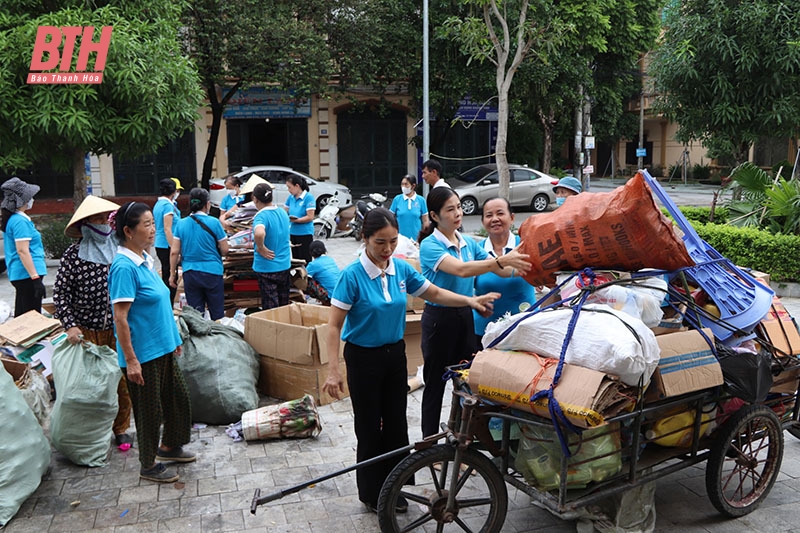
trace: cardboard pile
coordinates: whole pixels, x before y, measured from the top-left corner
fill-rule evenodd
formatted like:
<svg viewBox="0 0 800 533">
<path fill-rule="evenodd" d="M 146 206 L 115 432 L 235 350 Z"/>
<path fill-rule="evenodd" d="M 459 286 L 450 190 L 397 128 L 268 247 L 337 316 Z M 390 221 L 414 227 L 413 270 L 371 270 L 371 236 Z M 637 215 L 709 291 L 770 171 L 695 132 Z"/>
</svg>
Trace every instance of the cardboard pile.
<svg viewBox="0 0 800 533">
<path fill-rule="evenodd" d="M 51 335 L 61 327 L 60 321 L 52 318 L 48 318 L 36 311 L 32 310 L 24 314 L 0 325 L 0 336 L 4 339 L 5 343 L 28 348 L 39 341 Z"/>
</svg>

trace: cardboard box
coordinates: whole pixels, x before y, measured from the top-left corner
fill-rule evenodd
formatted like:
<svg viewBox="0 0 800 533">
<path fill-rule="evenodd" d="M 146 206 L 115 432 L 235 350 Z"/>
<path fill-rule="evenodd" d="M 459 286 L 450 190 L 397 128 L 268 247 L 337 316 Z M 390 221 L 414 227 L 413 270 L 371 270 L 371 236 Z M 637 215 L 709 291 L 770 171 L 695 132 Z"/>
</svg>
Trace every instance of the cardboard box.
<svg viewBox="0 0 800 533">
<path fill-rule="evenodd" d="M 258 386 L 260 392 L 268 396 L 283 400 L 290 400 L 300 398 L 306 393 L 313 396 L 317 405 L 325 405 L 336 400 L 327 394 L 322 392 L 322 387 L 328 375 L 328 364 L 320 364 L 311 366 L 294 364 L 270 357 L 260 355 L 260 372 Z M 346 388 L 339 398 L 347 398 L 349 394 L 346 378 L 346 366 L 343 359 L 340 359 L 340 370 Z"/>
<path fill-rule="evenodd" d="M 681 306 L 682 311 L 680 313 L 671 307 L 664 308 L 664 315 L 658 326 L 650 327 L 650 328 L 656 336 L 668 334 L 687 330 L 687 327 L 683 326 L 683 322 L 686 306 Z"/>
<path fill-rule="evenodd" d="M 288 305 L 251 314 L 245 318 L 245 327 L 244 338 L 259 354 L 295 364 L 306 365 L 318 365 L 327 363 L 327 351 L 325 347 L 329 311 L 329 307 L 296 303 L 292 303 Z M 340 344 L 340 358 L 344 344 Z"/>
<path fill-rule="evenodd" d="M 549 389 L 553 380 L 558 361 L 528 353 L 496 350 L 483 350 L 476 355 L 469 371 L 468 381 L 473 391 L 487 399 L 549 418 L 548 399 L 543 397 L 530 404 L 530 397 L 536 392 Z M 634 388 L 625 385 L 604 373 L 574 365 L 564 364 L 560 379 L 554 389 L 554 397 L 566 417 L 574 424 L 581 427 L 592 427 L 604 424 L 605 420 L 632 406 L 636 395 Z"/>
<path fill-rule="evenodd" d="M 647 391 L 647 400 L 656 400 L 722 385 L 724 381 L 721 368 L 711 349 L 698 330 L 690 330 L 657 336 L 656 340 L 660 349 L 660 362 L 652 378 L 651 383 Z M 702 330 L 709 339 L 713 339 L 713 333 L 708 327 Z"/>
<path fill-rule="evenodd" d="M 800 384 L 800 367 L 796 367 L 792 368 L 786 369 L 773 378 L 773 385 L 769 391 L 771 393 L 792 394 L 796 393 Z"/>
<path fill-rule="evenodd" d="M 413 295 L 407 295 L 407 300 L 406 311 L 409 312 L 420 311 L 420 312 L 424 310 L 425 300 L 421 298 L 412 296 Z M 415 258 L 401 258 L 410 264 L 419 272 L 421 272 L 421 266 L 419 260 Z"/>
<path fill-rule="evenodd" d="M 769 311 L 764 319 L 762 320 L 760 325 L 765 336 L 779 353 L 775 355 L 796 355 L 800 354 L 800 334 L 792 318 L 778 297 L 774 295 L 772 304 Z"/>
<path fill-rule="evenodd" d="M 407 374 L 411 376 L 416 374 L 418 366 L 422 366 L 424 362 L 421 349 L 421 319 L 422 315 L 418 313 L 408 313 L 406 316 L 406 326 L 404 338 L 406 346 L 407 370 Z"/>
</svg>

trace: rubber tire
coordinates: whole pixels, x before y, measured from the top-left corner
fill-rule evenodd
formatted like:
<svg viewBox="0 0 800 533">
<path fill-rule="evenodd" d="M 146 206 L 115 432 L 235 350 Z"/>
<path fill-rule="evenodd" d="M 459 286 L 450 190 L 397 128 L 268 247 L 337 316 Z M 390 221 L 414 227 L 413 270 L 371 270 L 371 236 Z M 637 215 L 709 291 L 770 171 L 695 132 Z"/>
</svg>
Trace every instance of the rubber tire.
<svg viewBox="0 0 800 533">
<path fill-rule="evenodd" d="M 456 510 L 456 523 L 440 523 L 433 517 L 430 498 L 435 494 L 444 497 L 441 489 L 429 490 L 430 496 L 412 492 L 422 492 L 421 480 L 436 476 L 441 481 L 444 474 L 445 482 L 439 486 L 446 488 L 450 486 L 449 469 L 455 454 L 455 447 L 448 444 L 440 444 L 412 454 L 404 458 L 393 470 L 384 483 L 378 499 L 378 516 L 381 532 L 401 532 L 398 516 L 405 523 L 428 515 L 428 528 L 438 525 L 444 530 L 463 531 L 457 521 L 466 518 L 458 516 L 463 509 Z M 469 470 L 460 472 L 460 480 L 467 478 L 460 490 L 470 491 L 472 482 L 485 484 L 489 494 L 479 502 L 474 500 L 480 497 L 473 493 L 465 495 L 472 500 L 472 507 L 489 506 L 482 526 L 478 529 L 474 521 L 477 517 L 473 514 L 469 516 L 471 531 L 479 531 L 487 533 L 500 531 L 505 521 L 508 503 L 507 488 L 501 473 L 488 456 L 468 447 L 462 456 L 462 465 L 467 465 Z M 402 495 L 408 500 L 409 505 L 408 514 L 398 515 L 395 509 L 397 498 Z M 445 467 L 440 471 L 433 470 L 436 463 L 443 463 Z M 410 480 L 414 480 L 416 485 L 406 485 Z M 423 512 L 420 506 L 428 506 L 427 511 Z"/>
<path fill-rule="evenodd" d="M 709 498 L 716 509 L 722 514 L 732 518 L 743 516 L 755 510 L 768 495 L 780 471 L 784 446 L 782 425 L 776 414 L 768 407 L 761 405 L 750 405 L 742 408 L 731 417 L 719 431 L 712 445 L 706 469 L 706 487 Z M 754 458 L 757 464 L 751 465 L 737 463 L 739 454 L 733 450 L 738 450 L 747 458 Z M 728 484 L 733 481 L 739 484 L 733 490 Z M 741 490 L 748 490 L 747 495 L 737 494 Z"/>
<path fill-rule="evenodd" d="M 474 197 L 468 196 L 461 200 L 461 206 L 463 215 L 467 216 L 475 214 L 479 211 L 479 208 L 477 200 Z"/>
<path fill-rule="evenodd" d="M 323 239 L 327 240 L 330 236 L 330 231 L 328 227 L 321 223 L 314 223 L 314 239 Z"/>
<path fill-rule="evenodd" d="M 550 202 L 549 197 L 545 194 L 538 194 L 531 200 L 531 207 L 532 211 L 537 212 L 544 212 L 548 207 Z"/>
<path fill-rule="evenodd" d="M 323 207 L 325 207 L 332 196 L 333 195 L 323 195 L 316 199 L 316 209 L 315 214 L 319 214 Z"/>
</svg>

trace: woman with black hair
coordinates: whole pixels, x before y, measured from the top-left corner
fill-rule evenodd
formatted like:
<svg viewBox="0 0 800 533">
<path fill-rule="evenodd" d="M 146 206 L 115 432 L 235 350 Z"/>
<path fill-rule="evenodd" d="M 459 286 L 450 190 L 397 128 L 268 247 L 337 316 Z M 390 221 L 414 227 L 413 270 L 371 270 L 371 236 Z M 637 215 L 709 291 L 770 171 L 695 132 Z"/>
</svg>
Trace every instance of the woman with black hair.
<svg viewBox="0 0 800 533">
<path fill-rule="evenodd" d="M 211 205 L 209 192 L 201 188 L 192 188 L 189 195 L 189 207 L 191 214 L 187 217 L 176 222 L 170 256 L 170 286 L 177 288 L 178 276 L 178 265 L 182 264 L 184 288 L 187 304 L 203 313 L 207 306 L 211 320 L 218 320 L 224 316 L 224 289 L 222 256 L 228 253 L 228 243 L 226 234 L 219 220 L 207 215 Z"/>
<path fill-rule="evenodd" d="M 292 245 L 292 256 L 297 259 L 304 259 L 307 264 L 311 262 L 310 245 L 313 240 L 314 227 L 313 222 L 315 216 L 316 204 L 315 198 L 310 193 L 306 180 L 299 176 L 291 175 L 285 181 L 290 194 L 284 206 L 288 213 L 291 224 L 290 235 Z"/>
<path fill-rule="evenodd" d="M 290 223 L 287 213 L 273 204 L 273 193 L 270 183 L 258 183 L 252 193 L 253 201 L 258 211 L 253 220 L 254 257 L 253 268 L 257 275 L 263 310 L 290 304 L 289 299 L 291 282 L 290 277 L 291 258 Z"/>
<path fill-rule="evenodd" d="M 392 202 L 390 209 L 396 216 L 400 229 L 400 233 L 412 240 L 416 240 L 421 229 L 428 225 L 428 212 L 425 199 L 415 193 L 417 182 L 416 177 L 410 174 L 406 174 L 401 181 L 401 186 L 402 194 L 395 196 Z"/>
<path fill-rule="evenodd" d="M 420 232 L 420 261 L 423 275 L 434 284 L 465 296 L 473 296 L 476 276 L 491 272 L 503 277 L 526 273 L 529 269 L 528 255 L 520 253 L 515 249 L 500 257 L 491 257 L 473 238 L 464 238 L 458 230 L 461 226 L 463 216 L 458 194 L 449 187 L 436 187 L 430 191 L 427 200 L 431 224 Z M 435 303 L 426 303 L 421 320 L 422 337 L 421 346 L 424 361 L 423 376 L 425 384 L 422 403 L 422 432 L 425 437 L 439 432 L 439 422 L 445 383 L 441 379 L 446 367 L 471 358 L 477 349 L 472 310 L 465 306 L 452 306 Z"/>
<path fill-rule="evenodd" d="M 119 363 L 126 377 L 133 408 L 139 448 L 140 478 L 158 482 L 172 482 L 179 479 L 179 475 L 156 461 L 173 462 L 195 462 L 195 455 L 182 449 L 191 439 L 191 405 L 188 390 L 181 371 L 173 356 L 179 356 L 182 351 L 182 343 L 173 315 L 167 288 L 159 279 L 153 267 L 154 260 L 146 251 L 152 246 L 156 233 L 153 215 L 147 204 L 130 202 L 123 205 L 114 216 L 115 232 L 120 245 L 111 265 L 108 281 L 112 305 Z M 159 447 L 162 421 L 164 426 Z"/>
<path fill-rule="evenodd" d="M 491 292 L 482 296 L 465 296 L 440 288 L 428 281 L 407 262 L 391 257 L 398 243 L 399 227 L 394 214 L 386 208 L 375 208 L 366 214 L 363 229 L 364 251 L 359 258 L 344 269 L 332 294 L 326 345 L 330 371 L 322 389 L 336 399 L 344 389 L 338 359 L 340 339 L 345 341 L 344 355 L 347 371 L 347 382 L 353 407 L 355 432 L 357 437 L 357 461 L 360 462 L 408 445 L 408 437 L 406 411 L 408 390 L 404 336 L 407 293 L 445 306 L 462 306 L 483 313 L 491 313 L 492 302 L 501 295 Z M 370 511 L 376 512 L 378 495 L 385 479 L 402 457 L 397 457 L 357 470 L 358 497 Z M 401 496 L 396 512 L 405 512 L 408 505 Z"/>
<path fill-rule="evenodd" d="M 46 295 L 43 279 L 47 272 L 41 235 L 26 212 L 33 206 L 34 197 L 40 190 L 39 185 L 29 184 L 14 176 L 1 185 L 4 196 L 2 203 L 2 229 L 5 233 L 4 238 L 4 250 L 9 280 L 16 290 L 14 316 L 19 316 L 31 310 L 41 311 L 42 300 Z"/>
<path fill-rule="evenodd" d="M 161 278 L 169 290 L 170 304 L 174 302 L 177 289 L 170 286 L 170 251 L 173 239 L 173 229 L 180 216 L 174 203 L 177 199 L 179 194 L 178 189 L 179 181 L 175 178 L 166 178 L 159 181 L 159 188 L 160 196 L 153 208 L 152 214 L 154 218 L 156 231 L 155 240 L 156 254 L 161 264 Z"/>
<path fill-rule="evenodd" d="M 239 177 L 232 175 L 226 178 L 224 183 L 227 193 L 225 197 L 221 200 L 219 205 L 220 213 L 219 219 L 225 229 L 228 227 L 228 219 L 233 216 L 244 199 L 240 193 L 243 182 Z"/>
</svg>

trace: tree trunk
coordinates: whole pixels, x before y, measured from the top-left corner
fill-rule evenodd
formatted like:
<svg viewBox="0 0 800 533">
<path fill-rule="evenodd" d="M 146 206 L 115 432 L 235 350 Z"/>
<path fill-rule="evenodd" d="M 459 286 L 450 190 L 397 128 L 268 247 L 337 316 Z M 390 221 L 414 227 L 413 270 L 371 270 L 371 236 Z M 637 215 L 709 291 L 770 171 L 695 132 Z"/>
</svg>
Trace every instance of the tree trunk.
<svg viewBox="0 0 800 533">
<path fill-rule="evenodd" d="M 546 116 L 540 108 L 538 111 L 538 115 L 543 128 L 543 150 L 541 171 L 547 174 L 550 173 L 552 162 L 552 151 L 553 129 L 555 121 L 555 114 L 554 110 L 550 110 Z"/>
<path fill-rule="evenodd" d="M 497 166 L 499 179 L 499 185 L 498 196 L 502 198 L 509 199 L 510 175 L 506 150 L 507 146 L 508 120 L 509 111 L 508 90 L 505 84 L 498 83 L 498 95 L 499 99 L 498 110 L 498 125 L 497 140 L 495 149 Z M 498 71 L 498 80 L 501 76 Z"/>
<path fill-rule="evenodd" d="M 206 154 L 204 160 L 201 181 L 201 187 L 208 190 L 209 188 L 217 144 L 221 127 L 221 123 L 223 112 L 223 107 L 221 103 L 217 102 L 210 102 L 212 117 L 212 122 L 209 140 Z"/>
<path fill-rule="evenodd" d="M 80 148 L 75 148 L 72 152 L 73 193 L 73 203 L 75 210 L 80 205 L 87 195 L 86 190 L 86 181 L 85 160 L 86 152 Z"/>
</svg>

